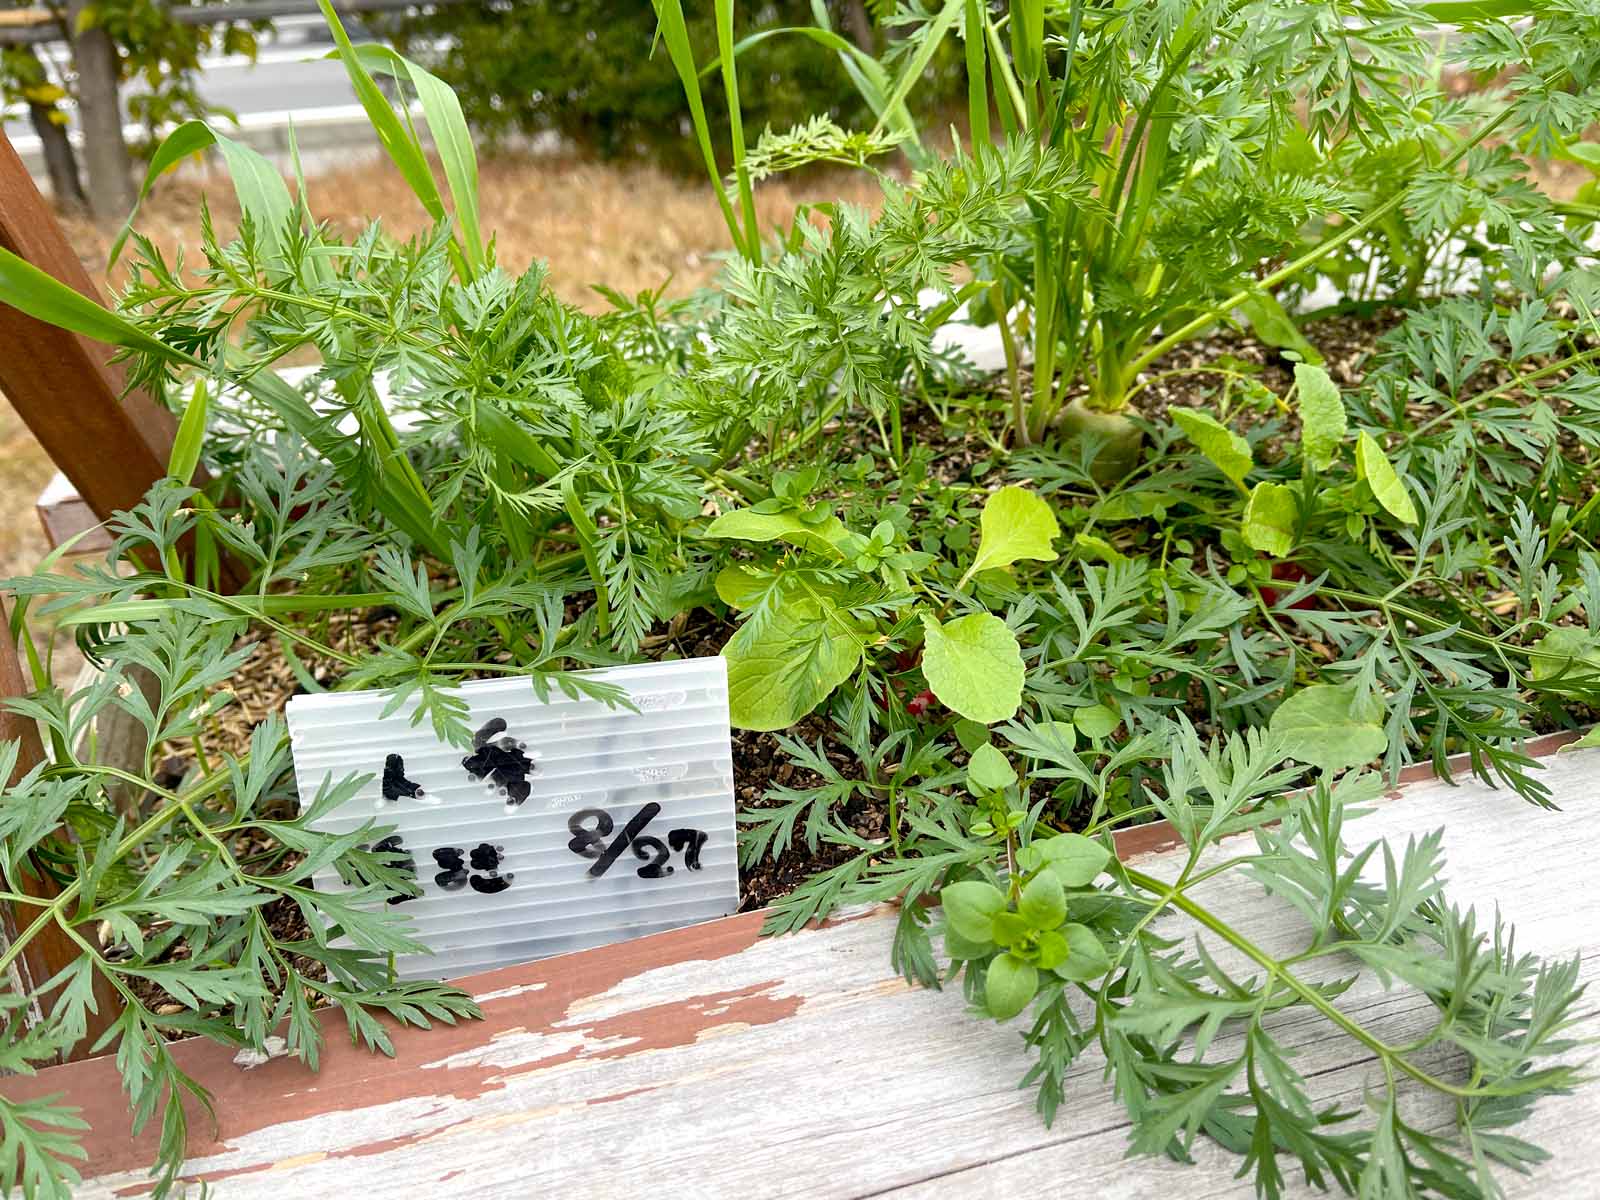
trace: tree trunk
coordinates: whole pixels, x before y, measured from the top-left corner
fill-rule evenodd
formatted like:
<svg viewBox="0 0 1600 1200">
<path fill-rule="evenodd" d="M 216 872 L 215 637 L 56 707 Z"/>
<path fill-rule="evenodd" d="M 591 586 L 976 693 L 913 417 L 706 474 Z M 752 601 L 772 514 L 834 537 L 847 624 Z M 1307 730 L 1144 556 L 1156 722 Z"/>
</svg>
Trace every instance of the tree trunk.
<svg viewBox="0 0 1600 1200">
<path fill-rule="evenodd" d="M 31 124 L 40 141 L 55 204 L 60 212 L 78 214 L 87 211 L 87 202 L 82 186 L 76 156 L 64 126 L 54 119 L 61 111 L 54 102 L 37 102 L 29 101 L 29 115 Z M 41 82 L 49 80 L 44 66 L 32 46 L 16 47 L 17 52 L 31 56 L 37 66 L 37 77 Z"/>
<path fill-rule="evenodd" d="M 878 52 L 877 40 L 873 24 L 868 14 L 863 0 L 845 0 L 845 20 L 853 39 L 861 50 L 875 56 Z"/>
<path fill-rule="evenodd" d="M 51 119 L 59 110 L 53 105 L 29 104 L 29 114 L 32 127 L 40 140 L 53 198 L 59 212 L 76 215 L 87 211 L 87 200 L 81 184 L 76 156 L 64 126 Z"/>
<path fill-rule="evenodd" d="M 73 35 L 73 51 L 78 74 L 77 96 L 84 137 L 90 210 L 98 222 L 119 223 L 132 209 L 135 199 L 130 160 L 122 131 L 123 121 L 118 91 L 119 65 L 116 47 L 103 29 L 95 27 Z M 79 27 L 80 14 L 89 6 L 89 0 L 69 0 L 68 25 L 75 32 Z"/>
</svg>

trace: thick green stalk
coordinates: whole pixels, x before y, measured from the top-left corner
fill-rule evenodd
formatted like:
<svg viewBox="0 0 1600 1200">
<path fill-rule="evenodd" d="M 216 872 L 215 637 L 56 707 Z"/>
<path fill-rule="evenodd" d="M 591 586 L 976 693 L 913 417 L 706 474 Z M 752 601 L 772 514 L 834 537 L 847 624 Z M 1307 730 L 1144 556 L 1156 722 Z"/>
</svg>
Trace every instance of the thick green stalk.
<svg viewBox="0 0 1600 1200">
<path fill-rule="evenodd" d="M 694 133 L 718 204 L 736 246 L 744 253 L 744 234 L 718 167 L 699 82 L 699 77 L 680 0 L 652 0 L 658 19 L 658 32 L 678 75 L 690 109 Z"/>
<path fill-rule="evenodd" d="M 990 146 L 991 140 L 987 66 L 983 32 L 984 16 L 980 9 L 980 0 L 965 0 L 964 31 L 964 48 L 968 87 L 969 124 L 973 148 Z"/>
</svg>

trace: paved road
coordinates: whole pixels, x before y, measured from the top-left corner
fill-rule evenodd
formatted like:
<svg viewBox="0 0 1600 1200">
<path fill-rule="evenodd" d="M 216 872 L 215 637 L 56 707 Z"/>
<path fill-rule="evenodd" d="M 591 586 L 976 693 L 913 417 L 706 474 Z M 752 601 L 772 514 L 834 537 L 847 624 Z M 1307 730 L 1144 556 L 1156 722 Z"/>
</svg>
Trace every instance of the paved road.
<svg viewBox="0 0 1600 1200">
<path fill-rule="evenodd" d="M 253 63 L 241 56 L 218 56 L 205 60 L 197 88 L 208 101 L 234 111 L 244 127 L 283 123 L 284 112 L 294 112 L 296 123 L 347 109 L 357 102 L 340 63 L 322 58 L 332 44 L 320 16 L 279 18 L 275 37 L 263 41 L 257 61 Z M 31 157 L 38 144 L 25 113 L 4 121 L 5 132 L 25 157 Z M 39 46 L 41 54 L 65 57 L 66 47 L 55 43 Z M 353 24 L 350 29 L 354 40 L 369 40 Z"/>
</svg>

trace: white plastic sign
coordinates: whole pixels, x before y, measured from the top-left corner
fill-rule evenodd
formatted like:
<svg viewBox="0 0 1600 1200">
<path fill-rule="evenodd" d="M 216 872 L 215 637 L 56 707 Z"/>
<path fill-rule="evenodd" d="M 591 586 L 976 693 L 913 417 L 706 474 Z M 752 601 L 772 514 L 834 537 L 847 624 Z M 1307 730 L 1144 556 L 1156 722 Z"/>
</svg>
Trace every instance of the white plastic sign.
<svg viewBox="0 0 1600 1200">
<path fill-rule="evenodd" d="M 412 726 L 413 700 L 382 717 L 390 697 L 383 691 L 297 695 L 286 705 L 297 783 L 303 798 L 352 774 L 372 774 L 359 795 L 316 824 L 329 832 L 347 832 L 372 819 L 395 828 L 387 846 L 410 854 L 422 895 L 399 902 L 431 954 L 400 957 L 396 967 L 401 978 L 448 977 L 605 944 L 731 914 L 738 908 L 738 885 L 730 727 L 725 660 L 718 657 L 609 668 L 589 675 L 625 689 L 635 710 L 556 692 L 541 702 L 525 677 L 466 683 L 452 690 L 467 706 L 475 744 L 468 752 L 438 740 L 427 722 Z M 331 868 L 313 876 L 318 889 L 347 890 Z"/>
</svg>

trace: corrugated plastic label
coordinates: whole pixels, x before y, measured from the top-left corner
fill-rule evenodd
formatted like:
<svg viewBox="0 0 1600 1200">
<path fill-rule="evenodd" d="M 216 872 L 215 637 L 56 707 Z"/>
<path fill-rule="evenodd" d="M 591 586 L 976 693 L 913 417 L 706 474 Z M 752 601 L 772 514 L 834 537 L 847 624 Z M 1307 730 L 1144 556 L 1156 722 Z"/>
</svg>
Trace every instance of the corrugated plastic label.
<svg viewBox="0 0 1600 1200">
<path fill-rule="evenodd" d="M 396 967 L 401 978 L 448 977 L 610 943 L 731 914 L 738 906 L 738 873 L 726 666 L 720 657 L 633 665 L 585 673 L 626 690 L 635 710 L 553 692 L 541 702 L 525 677 L 469 682 L 450 690 L 467 705 L 475 745 L 467 750 L 440 741 L 426 722 L 413 727 L 411 699 L 385 718 L 389 694 L 381 691 L 298 695 L 286 705 L 297 782 L 302 798 L 356 773 L 372 775 L 358 795 L 317 823 L 317 828 L 342 834 L 372 819 L 393 830 L 382 844 L 411 856 L 422 895 L 394 902 L 432 954 L 400 957 Z M 318 889 L 348 890 L 336 873 L 328 868 L 313 876 Z"/>
</svg>

